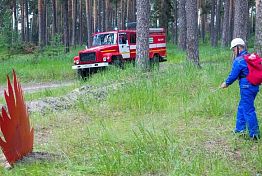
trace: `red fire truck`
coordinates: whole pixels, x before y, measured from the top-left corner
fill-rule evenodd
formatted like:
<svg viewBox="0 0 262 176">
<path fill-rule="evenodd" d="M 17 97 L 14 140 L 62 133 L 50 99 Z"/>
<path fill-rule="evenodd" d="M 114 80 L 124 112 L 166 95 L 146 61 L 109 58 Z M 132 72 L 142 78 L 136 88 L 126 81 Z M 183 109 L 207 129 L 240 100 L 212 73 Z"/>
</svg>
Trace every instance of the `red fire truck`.
<svg viewBox="0 0 262 176">
<path fill-rule="evenodd" d="M 112 64 L 121 65 L 127 61 L 134 61 L 136 57 L 136 30 L 114 30 L 116 31 L 103 32 L 95 33 L 93 36 L 93 40 L 92 47 L 84 50 L 79 51 L 79 55 L 74 57 L 74 64 L 71 69 L 76 69 L 81 77 L 85 77 L 91 70 L 91 69 L 96 70 L 96 68 L 106 67 Z M 163 28 L 150 28 L 149 37 L 149 56 L 150 62 L 158 63 L 161 62 L 166 61 L 166 36 L 165 32 Z"/>
</svg>

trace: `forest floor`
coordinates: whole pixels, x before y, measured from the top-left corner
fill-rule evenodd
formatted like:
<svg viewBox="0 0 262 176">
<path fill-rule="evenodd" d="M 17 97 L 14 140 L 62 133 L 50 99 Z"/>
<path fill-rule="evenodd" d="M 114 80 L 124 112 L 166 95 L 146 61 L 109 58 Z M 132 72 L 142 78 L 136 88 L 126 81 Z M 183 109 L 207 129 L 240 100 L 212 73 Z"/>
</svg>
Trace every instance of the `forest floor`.
<svg viewBox="0 0 262 176">
<path fill-rule="evenodd" d="M 261 175 L 262 171 L 261 141 L 255 142 L 232 133 L 235 123 L 235 115 L 239 97 L 239 89 L 237 83 L 224 90 L 217 88 L 226 77 L 231 67 L 229 59 L 229 54 L 222 50 L 204 47 L 201 51 L 201 69 L 187 62 L 184 55 L 171 47 L 168 61 L 160 64 L 160 70 L 140 74 L 131 65 L 124 70 L 111 68 L 93 75 L 85 81 L 79 81 L 70 69 L 70 63 L 60 67 L 61 63 L 56 60 L 47 60 L 58 65 L 48 70 L 50 63 L 40 63 L 26 69 L 22 66 L 16 69 L 18 77 L 21 81 L 30 114 L 30 122 L 34 130 L 34 149 L 32 154 L 17 163 L 14 168 L 10 170 L 0 169 L 0 175 L 52 175 Z M 261 108 L 262 104 L 260 93 L 256 100 L 257 113 L 260 120 L 262 114 Z M 3 90 L 6 78 L 2 77 L 0 92 L 0 104 L 4 104 Z M 35 67 L 43 70 L 33 72 Z M 2 75 L 7 74 L 12 75 L 7 70 Z"/>
</svg>

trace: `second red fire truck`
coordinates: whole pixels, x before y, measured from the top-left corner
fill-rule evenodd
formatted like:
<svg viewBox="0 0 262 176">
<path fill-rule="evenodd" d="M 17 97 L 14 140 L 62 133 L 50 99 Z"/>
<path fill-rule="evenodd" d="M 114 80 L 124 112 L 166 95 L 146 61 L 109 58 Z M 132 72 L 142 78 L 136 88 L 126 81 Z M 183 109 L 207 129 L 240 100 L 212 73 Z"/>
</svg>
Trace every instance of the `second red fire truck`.
<svg viewBox="0 0 262 176">
<path fill-rule="evenodd" d="M 76 69 L 81 77 L 85 77 L 92 69 L 109 66 L 111 64 L 121 65 L 123 63 L 127 61 L 134 61 L 136 57 L 136 30 L 114 30 L 116 31 L 103 32 L 95 33 L 93 36 L 93 40 L 92 47 L 79 51 L 79 55 L 74 57 L 74 64 L 71 69 Z M 150 28 L 149 37 L 149 56 L 150 62 L 158 63 L 161 62 L 166 61 L 166 36 L 165 32 L 163 28 Z"/>
</svg>

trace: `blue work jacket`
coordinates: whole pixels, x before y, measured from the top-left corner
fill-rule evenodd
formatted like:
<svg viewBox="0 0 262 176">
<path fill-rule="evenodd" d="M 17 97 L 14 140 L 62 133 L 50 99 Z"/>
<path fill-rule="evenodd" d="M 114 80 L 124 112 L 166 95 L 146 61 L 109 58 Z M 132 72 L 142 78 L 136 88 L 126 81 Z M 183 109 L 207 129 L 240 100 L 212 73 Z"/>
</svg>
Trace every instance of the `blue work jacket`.
<svg viewBox="0 0 262 176">
<path fill-rule="evenodd" d="M 242 50 L 244 51 L 241 51 L 235 59 L 234 59 L 231 71 L 228 77 L 225 82 L 227 86 L 231 85 L 234 81 L 238 79 L 239 80 L 239 84 L 240 88 L 249 88 L 250 86 L 254 87 L 254 85 L 251 84 L 246 78 L 249 72 L 248 69 L 247 64 L 244 58 L 244 55 L 248 54 L 246 50 Z M 260 86 L 255 86 L 255 87 L 259 87 Z"/>
</svg>

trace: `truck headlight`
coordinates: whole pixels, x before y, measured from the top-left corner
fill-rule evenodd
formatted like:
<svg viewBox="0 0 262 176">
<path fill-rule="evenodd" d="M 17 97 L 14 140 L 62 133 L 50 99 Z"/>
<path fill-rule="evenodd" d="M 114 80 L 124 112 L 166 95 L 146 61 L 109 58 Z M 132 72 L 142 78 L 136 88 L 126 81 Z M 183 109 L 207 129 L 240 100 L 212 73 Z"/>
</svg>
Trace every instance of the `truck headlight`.
<svg viewBox="0 0 262 176">
<path fill-rule="evenodd" d="M 79 64 L 79 60 L 77 60 L 76 59 L 75 64 Z"/>
<path fill-rule="evenodd" d="M 107 61 L 107 57 L 103 57 L 103 61 L 106 62 Z"/>
</svg>

